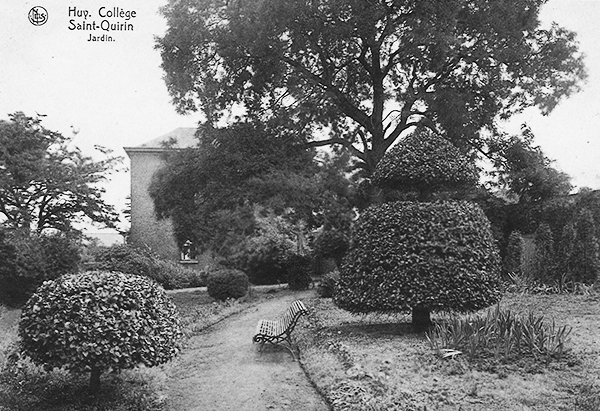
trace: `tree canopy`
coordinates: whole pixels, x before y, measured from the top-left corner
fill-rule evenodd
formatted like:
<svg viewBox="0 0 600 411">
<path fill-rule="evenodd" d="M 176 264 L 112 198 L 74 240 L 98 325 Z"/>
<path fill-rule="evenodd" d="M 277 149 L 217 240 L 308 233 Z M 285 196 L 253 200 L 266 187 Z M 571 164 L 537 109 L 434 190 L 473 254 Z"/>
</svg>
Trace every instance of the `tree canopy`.
<svg viewBox="0 0 600 411">
<path fill-rule="evenodd" d="M 498 121 L 535 105 L 546 115 L 564 98 L 579 90 L 586 73 L 575 34 L 555 24 L 546 28 L 540 27 L 539 12 L 546 0 L 372 0 L 329 0 L 313 1 L 279 0 L 171 0 L 162 10 L 168 25 L 167 33 L 156 41 L 161 54 L 167 87 L 179 112 L 202 111 L 211 124 L 230 115 L 233 108 L 241 117 L 262 119 L 285 118 L 285 127 L 312 132 L 312 145 L 342 145 L 359 160 L 359 165 L 370 174 L 389 147 L 413 126 L 424 125 L 438 131 L 463 150 L 483 149 L 482 129 L 495 133 Z"/>
<path fill-rule="evenodd" d="M 176 237 L 181 246 L 188 240 L 204 249 L 225 250 L 254 232 L 254 204 L 295 221 L 302 220 L 314 225 L 322 225 L 326 221 L 335 224 L 326 212 L 348 195 L 347 188 L 341 181 L 344 177 L 335 178 L 334 171 L 326 167 L 319 167 L 314 160 L 314 154 L 298 141 L 296 136 L 266 125 L 251 123 L 239 123 L 226 129 L 206 128 L 201 134 L 198 147 L 175 151 L 167 157 L 167 165 L 155 175 L 150 190 L 159 217 L 173 217 Z"/>
<path fill-rule="evenodd" d="M 531 203 L 550 199 L 554 197 L 568 195 L 572 188 L 569 176 L 553 167 L 553 161 L 547 158 L 539 146 L 534 145 L 534 137 L 528 126 L 522 125 L 522 136 L 512 136 L 502 140 L 498 140 L 491 145 L 494 152 L 494 166 L 495 170 L 492 174 L 497 178 L 499 187 L 508 189 L 517 199 L 521 203 Z"/>
<path fill-rule="evenodd" d="M 118 219 L 117 212 L 101 198 L 104 191 L 98 184 L 106 179 L 107 174 L 113 170 L 120 158 L 110 156 L 107 151 L 102 150 L 107 157 L 99 162 L 82 154 L 80 150 L 70 147 L 71 139 L 43 127 L 40 120 L 29 117 L 19 111 L 9 116 L 10 121 L 0 120 L 0 223 L 11 228 L 21 228 L 40 232 L 48 228 L 63 231 L 73 230 L 72 223 L 86 218 L 113 228 Z"/>
</svg>

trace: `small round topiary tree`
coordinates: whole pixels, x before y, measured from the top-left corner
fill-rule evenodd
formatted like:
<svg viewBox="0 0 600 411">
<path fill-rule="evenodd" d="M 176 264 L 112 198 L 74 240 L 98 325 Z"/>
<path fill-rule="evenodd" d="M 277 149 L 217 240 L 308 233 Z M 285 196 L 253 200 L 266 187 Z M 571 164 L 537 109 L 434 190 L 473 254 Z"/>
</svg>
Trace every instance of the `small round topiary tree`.
<svg viewBox="0 0 600 411">
<path fill-rule="evenodd" d="M 99 390 L 101 373 L 133 368 L 138 365 L 154 366 L 167 362 L 178 353 L 182 334 L 179 316 L 173 303 L 169 300 L 162 287 L 145 277 L 114 272 L 103 272 L 93 271 L 80 274 L 65 275 L 53 281 L 47 281 L 36 291 L 23 308 L 19 328 L 22 349 L 36 364 L 43 365 L 46 369 L 65 368 L 72 372 L 90 372 L 90 392 L 95 393 Z"/>
<path fill-rule="evenodd" d="M 499 273 L 500 261 L 488 221 L 478 205 L 466 202 L 442 202 L 430 203 L 396 202 L 371 207 L 363 212 L 355 228 L 354 240 L 343 264 L 334 299 L 336 305 L 354 313 L 379 312 L 383 313 L 412 312 L 412 321 L 416 329 L 422 329 L 430 324 L 430 312 L 449 310 L 468 312 L 487 307 L 497 302 L 501 298 Z"/>
<path fill-rule="evenodd" d="M 228 299 L 235 299 L 243 297 L 247 294 L 249 285 L 249 280 L 247 275 L 243 271 L 232 269 L 224 269 L 209 274 L 207 282 L 207 291 L 210 296 L 218 300 L 224 301 Z"/>
</svg>

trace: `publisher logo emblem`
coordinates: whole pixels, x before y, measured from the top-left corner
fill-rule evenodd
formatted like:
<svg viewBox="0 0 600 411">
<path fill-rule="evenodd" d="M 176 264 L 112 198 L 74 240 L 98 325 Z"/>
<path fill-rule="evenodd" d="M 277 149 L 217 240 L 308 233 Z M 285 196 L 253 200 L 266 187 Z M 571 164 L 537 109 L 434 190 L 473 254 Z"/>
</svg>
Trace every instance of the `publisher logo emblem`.
<svg viewBox="0 0 600 411">
<path fill-rule="evenodd" d="M 31 23 L 32 24 L 36 26 L 40 26 L 46 23 L 48 19 L 48 13 L 46 9 L 44 7 L 40 6 L 35 6 L 30 10 L 28 14 L 28 18 Z"/>
</svg>

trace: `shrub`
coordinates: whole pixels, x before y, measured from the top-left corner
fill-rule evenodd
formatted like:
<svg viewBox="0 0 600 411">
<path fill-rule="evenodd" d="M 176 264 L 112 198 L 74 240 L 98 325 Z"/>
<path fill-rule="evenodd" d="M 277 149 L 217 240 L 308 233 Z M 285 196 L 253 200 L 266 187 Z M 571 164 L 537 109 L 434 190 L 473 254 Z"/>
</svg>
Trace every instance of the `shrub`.
<svg viewBox="0 0 600 411">
<path fill-rule="evenodd" d="M 94 257 L 94 265 L 97 270 L 122 272 L 128 274 L 141 275 L 152 279 L 160 284 L 166 289 L 175 289 L 206 286 L 206 281 L 207 273 L 187 268 L 184 267 L 174 262 L 164 260 L 150 251 L 141 249 L 126 245 L 115 245 L 104 249 L 99 249 L 97 253 Z"/>
<path fill-rule="evenodd" d="M 304 290 L 308 289 L 312 281 L 312 259 L 307 256 L 299 254 L 292 254 L 286 258 L 286 265 L 285 269 L 288 286 L 291 290 Z"/>
<path fill-rule="evenodd" d="M 236 299 L 245 296 L 248 291 L 249 283 L 248 277 L 244 272 L 233 269 L 224 269 L 210 274 L 208 277 L 207 286 L 207 291 L 210 296 L 218 300 Z"/>
<path fill-rule="evenodd" d="M 544 283 L 551 283 L 554 279 L 554 243 L 551 229 L 549 225 L 545 223 L 541 223 L 538 227 L 534 235 L 535 251 L 535 270 L 537 279 Z"/>
<path fill-rule="evenodd" d="M 509 274 L 513 274 L 519 276 L 522 272 L 522 268 L 523 248 L 524 246 L 522 234 L 518 231 L 512 231 L 509 237 L 506 251 L 506 255 L 504 259 L 504 269 L 505 273 Z"/>
<path fill-rule="evenodd" d="M 447 202 L 425 203 L 396 202 L 371 207 L 362 214 L 357 223 L 353 242 L 342 267 L 334 301 L 340 307 L 355 313 L 412 311 L 413 325 L 418 329 L 430 323 L 429 312 L 443 310 L 472 311 L 492 305 L 500 299 L 499 258 L 487 219 L 479 207 L 468 202 Z"/>
<path fill-rule="evenodd" d="M 286 281 L 285 274 L 285 262 L 290 250 L 282 248 L 277 244 L 257 244 L 256 248 L 248 247 L 241 253 L 237 255 L 231 265 L 236 268 L 247 273 L 250 283 L 257 285 L 262 285 L 283 283 Z"/>
<path fill-rule="evenodd" d="M 572 259 L 574 249 L 576 240 L 576 231 L 573 223 L 569 221 L 563 228 L 559 243 L 557 249 L 556 267 L 560 282 L 559 284 L 561 288 L 565 288 L 565 282 L 573 278 Z"/>
<path fill-rule="evenodd" d="M 571 331 L 570 326 L 557 327 L 554 322 L 550 324 L 544 322 L 544 318 L 536 316 L 531 312 L 524 318 L 517 317 L 507 310 L 501 310 L 498 305 L 495 310 L 489 310 L 487 315 L 461 318 L 454 316 L 449 322 L 436 324 L 435 328 L 426 334 L 430 345 L 436 351 L 450 355 L 464 354 L 473 359 L 484 359 L 490 357 L 504 361 L 518 359 L 523 356 L 542 357 L 546 360 L 550 358 L 560 358 L 565 350 L 565 343 Z"/>
<path fill-rule="evenodd" d="M 340 272 L 336 270 L 328 273 L 323 276 L 317 288 L 317 292 L 320 297 L 326 298 L 330 298 L 334 296 L 335 288 L 340 277 L 339 273 Z"/>
<path fill-rule="evenodd" d="M 314 257 L 323 259 L 332 258 L 339 267 L 348 249 L 349 245 L 349 236 L 339 230 L 332 229 L 322 231 L 315 239 L 313 243 Z"/>
<path fill-rule="evenodd" d="M 61 234 L 42 235 L 23 231 L 9 231 L 0 230 L 0 289 L 0 303 L 15 307 L 22 306 L 34 292 L 45 280 L 54 279 L 63 274 L 77 272 L 79 268 L 80 256 L 80 249 L 77 240 Z"/>
<path fill-rule="evenodd" d="M 576 234 L 576 239 L 572 254 L 571 262 L 572 272 L 570 280 L 587 284 L 592 284 L 597 280 L 600 269 L 600 262 L 599 257 L 600 247 L 596 235 L 596 229 L 592 212 L 584 208 L 578 215 L 575 226 Z"/>
<path fill-rule="evenodd" d="M 28 301 L 23 309 L 19 329 L 22 349 L 35 363 L 48 369 L 63 368 L 76 373 L 91 373 L 90 390 L 95 393 L 99 388 L 101 373 L 132 368 L 140 364 L 150 367 L 167 362 L 177 354 L 182 333 L 176 308 L 166 295 L 163 288 L 148 278 L 120 273 L 92 271 L 79 274 L 65 275 L 53 281 L 45 282 Z"/>
<path fill-rule="evenodd" d="M 269 213 L 265 217 L 256 212 L 255 217 L 257 225 L 257 231 L 253 236 L 248 238 L 239 246 L 239 250 L 228 260 L 227 265 L 247 273 L 251 283 L 257 285 L 276 284 L 286 282 L 286 262 L 289 256 L 302 247 L 299 246 L 297 233 L 302 231 L 302 226 L 294 225 L 282 217 Z"/>
</svg>

